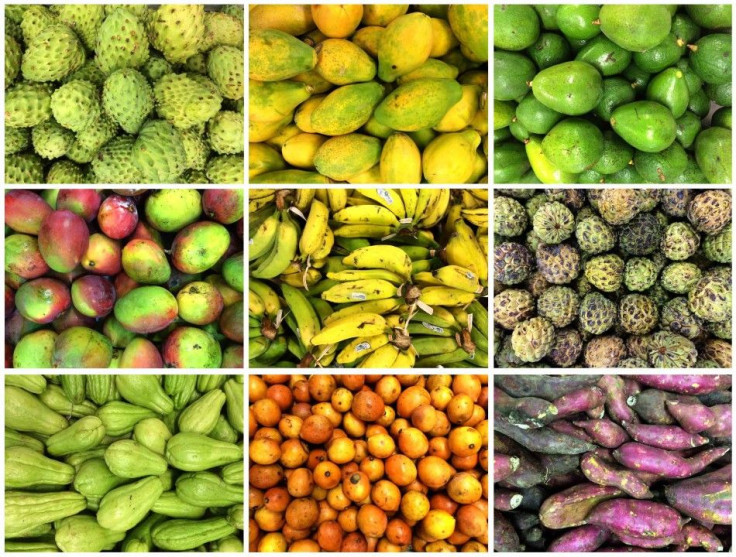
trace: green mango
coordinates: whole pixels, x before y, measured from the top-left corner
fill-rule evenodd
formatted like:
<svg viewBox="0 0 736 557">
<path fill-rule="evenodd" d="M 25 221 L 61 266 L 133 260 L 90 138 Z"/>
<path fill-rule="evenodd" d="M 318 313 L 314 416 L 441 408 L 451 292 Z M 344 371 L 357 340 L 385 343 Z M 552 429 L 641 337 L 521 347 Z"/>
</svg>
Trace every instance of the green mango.
<svg viewBox="0 0 736 557">
<path fill-rule="evenodd" d="M 662 42 L 655 46 L 642 52 L 633 52 L 633 61 L 639 68 L 649 73 L 657 73 L 675 64 L 684 54 L 687 44 L 677 37 L 672 31 L 665 38 Z"/>
<path fill-rule="evenodd" d="M 691 111 L 686 111 L 681 117 L 676 120 L 677 126 L 676 136 L 679 143 L 685 148 L 689 148 L 694 142 L 697 135 L 700 131 L 702 126 L 701 122 L 701 118 Z"/>
<path fill-rule="evenodd" d="M 687 163 L 687 155 L 684 149 L 678 142 L 675 142 L 667 148 L 657 153 L 649 153 L 638 151 L 634 154 L 634 163 L 637 171 L 647 182 L 654 183 L 673 183 L 674 179 L 685 170 Z"/>
<path fill-rule="evenodd" d="M 715 112 L 712 116 L 711 125 L 716 126 L 732 129 L 732 116 L 731 107 L 722 107 Z"/>
<path fill-rule="evenodd" d="M 555 166 L 545 155 L 542 149 L 542 141 L 536 136 L 531 136 L 525 147 L 526 152 L 533 171 L 537 178 L 544 184 L 567 183 L 577 183 L 577 177 L 575 174 L 566 172 Z"/>
<path fill-rule="evenodd" d="M 680 12 L 674 15 L 672 21 L 671 33 L 675 34 L 678 40 L 682 43 L 683 47 L 697 39 L 701 34 L 701 28 L 694 22 L 692 18 L 685 13 Z"/>
<path fill-rule="evenodd" d="M 581 40 L 594 38 L 601 33 L 601 26 L 597 23 L 600 7 L 597 5 L 574 5 L 561 5 L 556 12 L 556 22 L 558 27 L 562 34 L 571 39 Z"/>
<path fill-rule="evenodd" d="M 383 143 L 377 138 L 354 133 L 335 137 L 329 139 L 318 148 L 314 158 L 314 166 L 320 174 L 339 181 L 344 181 L 359 173 L 369 169 L 379 162 Z"/>
<path fill-rule="evenodd" d="M 534 95 L 540 102 L 558 112 L 569 115 L 580 115 L 591 111 L 598 103 L 602 94 L 602 78 L 597 69 L 590 64 L 578 61 L 572 61 L 556 65 L 541 71 L 533 78 L 532 87 Z"/>
<path fill-rule="evenodd" d="M 698 26 L 708 29 L 727 29 L 731 27 L 732 21 L 732 4 L 728 3 L 726 4 L 704 5 L 689 5 L 685 7 L 687 13 L 694 21 Z"/>
<path fill-rule="evenodd" d="M 622 73 L 622 77 L 629 81 L 632 87 L 636 90 L 640 90 L 645 88 L 652 77 L 651 73 L 641 69 L 635 63 L 631 63 Z"/>
<path fill-rule="evenodd" d="M 732 137 L 731 130 L 719 127 L 712 127 L 699 132 L 695 142 L 695 155 L 697 163 L 710 184 L 726 184 L 731 183 L 732 169 Z"/>
<path fill-rule="evenodd" d="M 528 129 L 516 120 L 510 124 L 509 129 L 513 137 L 518 141 L 524 143 L 529 139 L 530 133 Z"/>
<path fill-rule="evenodd" d="M 494 149 L 494 183 L 504 184 L 518 182 L 521 178 L 530 168 L 530 164 L 525 151 L 524 145 L 514 140 L 510 140 L 496 145 Z"/>
<path fill-rule="evenodd" d="M 437 125 L 450 108 L 462 99 L 462 88 L 456 80 L 423 78 L 414 80 L 400 86 L 390 93 L 375 109 L 374 117 L 379 123 L 398 131 L 415 131 Z"/>
<path fill-rule="evenodd" d="M 641 52 L 657 45 L 665 39 L 671 28 L 671 14 L 667 7 L 660 5 L 615 5 L 611 4 L 602 6 L 599 13 L 601 31 L 615 43 L 629 51 L 637 51 Z"/>
<path fill-rule="evenodd" d="M 316 133 L 332 136 L 342 135 L 356 131 L 369 120 L 375 107 L 383 97 L 383 88 L 378 82 L 371 82 L 346 85 L 338 88 L 329 93 L 311 113 L 311 126 Z"/>
<path fill-rule="evenodd" d="M 605 183 L 605 175 L 593 169 L 589 169 L 584 171 L 577 176 L 577 183 L 582 184 L 600 184 Z"/>
<path fill-rule="evenodd" d="M 606 183 L 613 184 L 640 184 L 646 181 L 639 175 L 632 162 L 622 169 L 612 174 L 606 176 Z"/>
<path fill-rule="evenodd" d="M 668 147 L 676 139 L 676 123 L 671 111 L 666 107 L 656 102 L 650 101 L 636 101 L 618 107 L 614 110 L 610 121 L 614 131 L 628 143 L 639 150 L 647 152 L 658 152 Z"/>
<path fill-rule="evenodd" d="M 682 71 L 688 90 L 690 97 L 702 89 L 703 83 L 699 76 L 691 69 L 687 58 L 682 58 L 677 62 L 676 67 Z"/>
<path fill-rule="evenodd" d="M 599 102 L 595 108 L 595 112 L 599 117 L 605 121 L 610 120 L 613 110 L 617 107 L 635 100 L 635 93 L 634 89 L 629 82 L 622 78 L 616 77 L 611 77 L 603 81 L 603 93 Z"/>
<path fill-rule="evenodd" d="M 494 47 L 505 50 L 514 51 L 524 50 L 536 41 L 540 33 L 540 25 L 539 18 L 533 7 L 528 5 L 501 4 L 494 6 Z"/>
<path fill-rule="evenodd" d="M 563 118 L 563 115 L 556 111 L 549 108 L 536 99 L 533 93 L 528 93 L 516 107 L 516 119 L 521 124 L 531 133 L 538 134 L 547 134 L 557 122 Z"/>
<path fill-rule="evenodd" d="M 701 88 L 700 90 L 690 95 L 689 103 L 687 108 L 703 119 L 707 115 L 710 109 L 710 100 L 704 90 Z"/>
<path fill-rule="evenodd" d="M 611 130 L 607 130 L 603 135 L 604 142 L 603 147 L 603 151 L 599 159 L 590 169 L 603 175 L 616 173 L 626 167 L 632 159 L 634 153 L 633 148 L 622 140 Z"/>
<path fill-rule="evenodd" d="M 545 4 L 541 5 L 532 5 L 540 18 L 543 29 L 548 30 L 559 30 L 556 19 L 556 14 L 560 6 L 556 4 Z"/>
<path fill-rule="evenodd" d="M 541 70 L 572 59 L 572 50 L 569 42 L 561 34 L 545 32 L 541 34 L 535 43 L 526 49 L 527 54 L 537 66 Z"/>
<path fill-rule="evenodd" d="M 542 149 L 545 155 L 552 163 L 563 171 L 575 174 L 583 171 L 597 162 L 603 152 L 604 142 L 602 133 L 597 126 L 586 120 L 578 118 L 568 118 L 556 124 L 545 137 L 542 143 Z"/>
<path fill-rule="evenodd" d="M 514 117 L 515 108 L 514 103 L 494 100 L 494 131 L 508 126 Z"/>
<path fill-rule="evenodd" d="M 249 119 L 255 122 L 276 122 L 285 118 L 301 103 L 310 97 L 312 90 L 311 86 L 293 81 L 262 82 L 249 80 Z"/>
<path fill-rule="evenodd" d="M 732 35 L 723 33 L 715 33 L 703 37 L 694 44 L 689 57 L 691 67 L 705 83 L 716 84 L 723 84 L 731 81 L 732 72 L 731 68 L 732 46 Z"/>
<path fill-rule="evenodd" d="M 280 30 L 274 29 L 251 29 L 249 35 L 249 78 L 261 81 L 278 81 L 291 78 L 303 72 L 313 69 L 317 63 L 317 54 L 313 48 L 297 38 Z"/>
<path fill-rule="evenodd" d="M 686 168 L 679 176 L 675 178 L 674 182 L 678 184 L 703 184 L 707 183 L 707 179 L 705 175 L 698 165 L 693 156 L 689 155 Z"/>
<path fill-rule="evenodd" d="M 536 68 L 533 62 L 526 56 L 522 54 L 503 51 L 494 51 L 494 98 L 498 100 L 514 100 L 523 97 L 529 90 L 529 84 L 535 76 L 536 72 Z"/>
<path fill-rule="evenodd" d="M 631 53 L 617 45 L 604 36 L 598 36 L 587 43 L 576 55 L 575 60 L 587 62 L 594 66 L 604 77 L 619 74 L 630 64 L 632 57 Z"/>
<path fill-rule="evenodd" d="M 646 97 L 648 100 L 655 101 L 669 108 L 676 119 L 684 114 L 687 109 L 689 101 L 689 92 L 685 81 L 683 72 L 676 68 L 668 68 L 657 75 L 651 80 L 647 88 Z"/>
<path fill-rule="evenodd" d="M 706 84 L 704 88 L 706 95 L 714 102 L 720 106 L 725 107 L 730 107 L 732 104 L 732 81 L 728 81 L 727 83 L 715 85 L 716 84 Z"/>
</svg>

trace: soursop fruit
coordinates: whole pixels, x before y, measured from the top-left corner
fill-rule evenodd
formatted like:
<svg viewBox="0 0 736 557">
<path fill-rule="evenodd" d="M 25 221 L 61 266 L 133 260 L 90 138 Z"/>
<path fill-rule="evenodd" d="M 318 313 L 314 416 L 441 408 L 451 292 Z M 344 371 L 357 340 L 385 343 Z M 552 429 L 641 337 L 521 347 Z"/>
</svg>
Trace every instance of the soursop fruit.
<svg viewBox="0 0 736 557">
<path fill-rule="evenodd" d="M 149 120 L 141 129 L 133 147 L 132 157 L 134 165 L 141 173 L 145 181 L 157 183 L 171 183 L 186 169 L 186 155 L 179 132 L 168 122 L 161 120 Z"/>
<path fill-rule="evenodd" d="M 202 135 L 193 130 L 181 130 L 180 134 L 186 154 L 186 169 L 203 171 L 210 153 L 210 149 L 208 144 L 205 140 Z"/>
<path fill-rule="evenodd" d="M 79 132 L 85 129 L 100 116 L 101 110 L 97 87 L 89 81 L 75 80 L 61 86 L 52 94 L 51 105 L 53 116 L 59 124 L 75 132 Z"/>
<path fill-rule="evenodd" d="M 92 162 L 92 167 L 98 181 L 104 183 L 120 183 L 131 184 L 143 182 L 143 177 L 133 162 L 132 153 L 135 138 L 131 136 L 119 136 L 108 142 L 98 153 Z"/>
<path fill-rule="evenodd" d="M 42 183 L 44 178 L 42 161 L 36 154 L 30 153 L 21 153 L 5 156 L 5 182 L 13 184 L 35 184 Z"/>
<path fill-rule="evenodd" d="M 19 74 L 22 56 L 22 51 L 18 42 L 12 37 L 6 34 L 5 41 L 5 88 L 7 89 L 14 81 Z"/>
<path fill-rule="evenodd" d="M 224 110 L 218 113 L 208 122 L 207 127 L 209 144 L 214 151 L 220 154 L 231 154 L 242 153 L 244 150 L 244 123 L 242 118 L 238 113 Z"/>
<path fill-rule="evenodd" d="M 205 52 L 218 45 L 225 45 L 237 47 L 242 49 L 244 45 L 244 34 L 243 21 L 235 16 L 220 12 L 206 12 L 204 21 L 205 29 L 200 51 Z"/>
<path fill-rule="evenodd" d="M 47 172 L 46 179 L 46 183 L 53 184 L 78 184 L 87 183 L 87 179 L 85 174 L 80 166 L 68 160 L 61 160 L 54 163 Z"/>
<path fill-rule="evenodd" d="M 55 159 L 65 155 L 75 139 L 74 133 L 68 129 L 62 126 L 54 120 L 51 119 L 33 128 L 32 133 L 32 141 L 35 152 L 45 159 Z"/>
<path fill-rule="evenodd" d="M 48 85 L 39 83 L 22 82 L 17 84 L 7 91 L 5 97 L 5 126 L 21 128 L 35 126 L 51 117 L 51 90 Z"/>
<path fill-rule="evenodd" d="M 68 26 L 61 24 L 53 24 L 43 30 L 28 43 L 22 58 L 21 70 L 25 80 L 40 82 L 58 81 L 82 66 L 86 58 L 84 50 L 77 36 Z"/>
<path fill-rule="evenodd" d="M 52 13 L 56 14 L 58 21 L 67 25 L 76 32 L 88 50 L 94 50 L 97 33 L 105 17 L 105 11 L 103 6 L 94 4 L 66 4 L 52 6 L 50 10 Z"/>
<path fill-rule="evenodd" d="M 158 115 L 179 129 L 187 129 L 197 125 L 203 124 L 215 116 L 220 110 L 222 98 L 214 87 L 205 85 L 198 80 L 193 79 L 183 74 L 166 74 L 155 84 L 154 91 Z"/>
<path fill-rule="evenodd" d="M 105 111 L 114 121 L 118 123 L 125 132 L 133 134 L 137 133 L 153 109 L 153 91 L 145 77 L 135 69 L 129 68 L 123 68 L 112 73 L 105 81 L 102 96 L 102 105 Z"/>
<path fill-rule="evenodd" d="M 22 19 L 20 23 L 24 43 L 28 44 L 39 34 L 50 25 L 54 24 L 57 20 L 53 13 L 47 7 L 40 5 L 31 5 L 23 12 Z"/>
<path fill-rule="evenodd" d="M 207 65 L 208 75 L 217 86 L 224 97 L 235 100 L 243 98 L 244 94 L 244 55 L 242 50 L 231 46 L 218 46 L 209 53 Z"/>
<path fill-rule="evenodd" d="M 242 184 L 244 181 L 244 170 L 243 157 L 236 155 L 222 155 L 210 159 L 205 170 L 207 178 L 213 183 L 222 184 Z"/>
<path fill-rule="evenodd" d="M 5 127 L 5 154 L 13 154 L 25 150 L 30 144 L 30 132 L 28 128 L 19 128 Z"/>
<path fill-rule="evenodd" d="M 105 74 L 109 74 L 118 69 L 127 68 L 138 68 L 146 62 L 149 56 L 149 44 L 144 26 L 135 15 L 126 9 L 120 8 L 109 14 L 98 31 L 95 51 L 97 65 Z"/>
<path fill-rule="evenodd" d="M 204 35 L 205 28 L 204 5 L 161 5 L 152 15 L 148 23 L 148 32 L 151 43 L 157 50 L 161 51 L 166 59 L 172 63 L 181 63 L 200 51 Z"/>
</svg>

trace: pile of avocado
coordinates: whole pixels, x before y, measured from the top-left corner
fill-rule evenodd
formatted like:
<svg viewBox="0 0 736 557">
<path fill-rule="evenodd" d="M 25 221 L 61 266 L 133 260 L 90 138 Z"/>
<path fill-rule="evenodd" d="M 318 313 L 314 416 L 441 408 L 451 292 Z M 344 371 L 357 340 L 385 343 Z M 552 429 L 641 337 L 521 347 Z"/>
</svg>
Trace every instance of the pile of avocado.
<svg viewBox="0 0 736 557">
<path fill-rule="evenodd" d="M 494 183 L 537 183 L 718 184 L 731 183 L 732 5 L 530 5 L 506 4 L 494 6 Z"/>
</svg>

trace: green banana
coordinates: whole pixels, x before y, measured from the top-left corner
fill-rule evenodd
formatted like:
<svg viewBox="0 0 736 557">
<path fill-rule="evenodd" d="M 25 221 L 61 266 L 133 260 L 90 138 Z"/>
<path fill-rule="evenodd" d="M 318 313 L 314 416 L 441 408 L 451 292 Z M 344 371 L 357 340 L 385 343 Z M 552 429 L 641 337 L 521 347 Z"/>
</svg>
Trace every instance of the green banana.
<svg viewBox="0 0 736 557">
<path fill-rule="evenodd" d="M 249 346 L 248 353 L 249 359 L 257 358 L 263 354 L 268 348 L 270 344 L 269 340 L 262 336 L 249 340 Z"/>
<path fill-rule="evenodd" d="M 294 258 L 296 254 L 299 233 L 296 225 L 289 216 L 287 211 L 282 211 L 282 218 L 274 244 L 267 258 L 251 273 L 254 277 L 263 279 L 274 278 L 281 274 L 287 268 Z"/>
<path fill-rule="evenodd" d="M 281 287 L 283 296 L 289 309 L 296 319 L 299 337 L 306 348 L 311 348 L 311 339 L 320 329 L 320 321 L 316 313 L 314 308 L 302 291 L 287 284 L 282 284 Z"/>
<path fill-rule="evenodd" d="M 474 300 L 468 305 L 467 311 L 473 315 L 473 328 L 477 327 L 484 336 L 488 339 L 488 311 L 478 300 Z"/>
<path fill-rule="evenodd" d="M 412 337 L 412 345 L 419 356 L 428 356 L 453 352 L 458 348 L 458 343 L 453 337 L 441 337 L 427 336 L 425 337 Z"/>
<path fill-rule="evenodd" d="M 278 212 L 274 212 L 271 216 L 264 220 L 261 224 L 252 234 L 249 241 L 249 262 L 264 255 L 270 251 L 276 239 L 278 229 L 280 224 L 280 220 Z"/>
<path fill-rule="evenodd" d="M 425 367 L 436 367 L 440 365 L 452 364 L 461 361 L 466 360 L 469 355 L 463 348 L 458 348 L 451 352 L 433 355 L 421 358 L 415 362 L 415 367 L 420 368 Z"/>
</svg>

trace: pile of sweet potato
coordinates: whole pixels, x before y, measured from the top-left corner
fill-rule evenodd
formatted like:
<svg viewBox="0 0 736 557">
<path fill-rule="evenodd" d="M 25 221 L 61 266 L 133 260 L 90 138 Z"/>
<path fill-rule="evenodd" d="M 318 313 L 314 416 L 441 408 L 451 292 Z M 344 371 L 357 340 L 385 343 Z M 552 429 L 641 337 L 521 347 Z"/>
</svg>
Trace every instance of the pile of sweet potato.
<svg viewBox="0 0 736 557">
<path fill-rule="evenodd" d="M 731 375 L 499 375 L 495 377 L 494 404 L 494 550 L 507 552 L 530 551 L 568 552 L 681 551 L 730 551 L 732 515 L 731 437 L 732 433 Z"/>
</svg>

